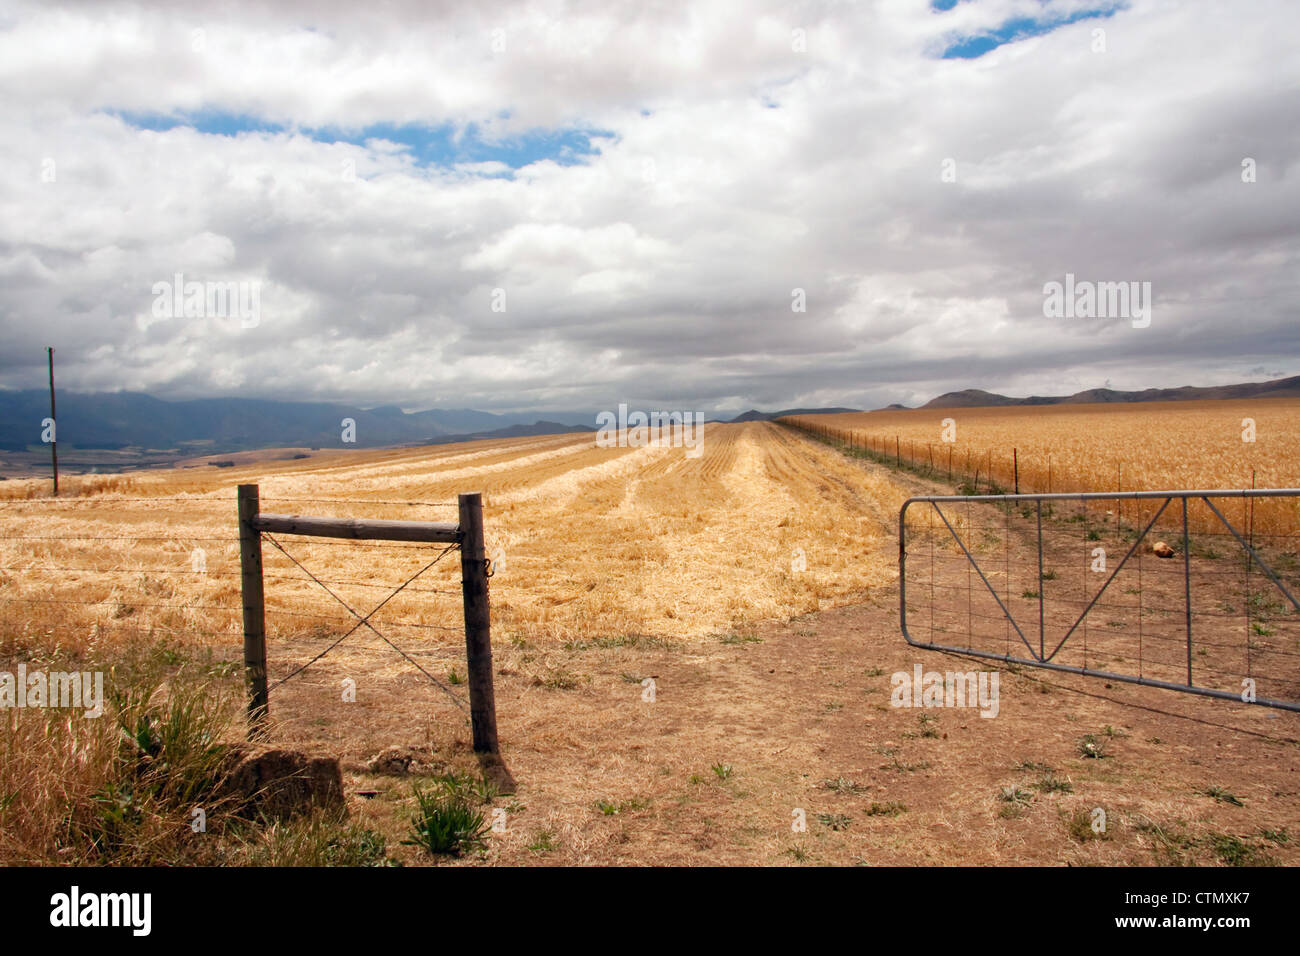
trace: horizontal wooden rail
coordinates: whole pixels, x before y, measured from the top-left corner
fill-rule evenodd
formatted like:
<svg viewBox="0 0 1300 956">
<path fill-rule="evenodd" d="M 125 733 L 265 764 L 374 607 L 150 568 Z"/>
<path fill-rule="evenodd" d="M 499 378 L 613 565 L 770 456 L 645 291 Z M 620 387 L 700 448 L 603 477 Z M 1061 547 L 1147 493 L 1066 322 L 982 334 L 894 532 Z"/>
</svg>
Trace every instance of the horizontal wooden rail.
<svg viewBox="0 0 1300 956">
<path fill-rule="evenodd" d="M 253 529 L 262 532 L 338 538 L 416 542 L 457 543 L 460 539 L 459 525 L 454 523 L 334 518 L 260 513 L 250 521 Z"/>
</svg>

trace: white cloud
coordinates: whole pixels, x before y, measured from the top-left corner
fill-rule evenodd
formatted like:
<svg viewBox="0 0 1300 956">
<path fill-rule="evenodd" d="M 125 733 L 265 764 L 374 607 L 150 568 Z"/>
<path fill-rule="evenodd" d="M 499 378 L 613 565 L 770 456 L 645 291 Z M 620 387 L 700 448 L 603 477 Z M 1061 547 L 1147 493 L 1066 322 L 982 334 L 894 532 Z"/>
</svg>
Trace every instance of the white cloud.
<svg viewBox="0 0 1300 956">
<path fill-rule="evenodd" d="M 920 3 L 717 4 L 610 11 L 607 4 L 423 5 L 20 5 L 0 22 L 0 335 L 0 387 L 39 385 L 47 343 L 59 348 L 64 387 L 145 389 L 165 397 L 223 394 L 488 407 L 611 407 L 623 399 L 697 407 L 830 403 L 869 405 L 969 386 L 1047 393 L 1112 381 L 1117 388 L 1237 380 L 1296 356 L 1300 119 L 1300 63 L 1290 52 L 1300 9 L 1285 0 L 1250 5 L 1133 3 L 1110 18 L 1082 21 L 967 61 L 933 58 L 953 40 L 1044 9 L 1036 0 L 995 0 L 936 14 Z M 424 166 L 390 137 L 328 144 L 296 130 L 423 124 L 502 143 L 525 130 L 607 130 L 577 166 L 541 160 L 510 175 L 498 160 Z M 1151 280 L 1157 307 L 1151 328 L 1043 319 L 1041 287 L 1071 271 L 1082 278 Z M 263 316 L 255 329 L 207 320 L 147 321 L 153 283 L 179 272 L 198 279 L 260 281 Z M 117 114 L 186 115 L 238 114 L 288 130 L 210 136 L 183 126 L 160 133 L 136 128 Z M 1258 183 L 1241 182 L 1242 158 L 1257 160 Z M 1095 26 L 1107 30 L 1106 53 L 1090 50 Z M 805 290 L 808 312 L 791 312 L 792 289 Z M 507 311 L 491 310 L 496 287 L 507 290 Z M 944 159 L 955 161 L 956 182 L 940 181 Z M 1049 3 L 1061 17 L 1088 4 Z M 804 30 L 806 50 L 793 49 L 792 30 Z"/>
</svg>

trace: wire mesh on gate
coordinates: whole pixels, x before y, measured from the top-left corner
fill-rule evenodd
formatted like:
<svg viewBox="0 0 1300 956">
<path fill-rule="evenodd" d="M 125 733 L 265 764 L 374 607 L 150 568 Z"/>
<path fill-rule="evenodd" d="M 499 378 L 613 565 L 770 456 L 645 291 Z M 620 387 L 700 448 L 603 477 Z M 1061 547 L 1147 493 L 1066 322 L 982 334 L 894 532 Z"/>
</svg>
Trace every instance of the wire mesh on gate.
<svg viewBox="0 0 1300 956">
<path fill-rule="evenodd" d="M 1300 711 L 1300 492 L 1296 489 L 1266 489 L 1072 494 L 913 497 L 900 510 L 900 624 L 905 638 L 915 646 Z"/>
</svg>

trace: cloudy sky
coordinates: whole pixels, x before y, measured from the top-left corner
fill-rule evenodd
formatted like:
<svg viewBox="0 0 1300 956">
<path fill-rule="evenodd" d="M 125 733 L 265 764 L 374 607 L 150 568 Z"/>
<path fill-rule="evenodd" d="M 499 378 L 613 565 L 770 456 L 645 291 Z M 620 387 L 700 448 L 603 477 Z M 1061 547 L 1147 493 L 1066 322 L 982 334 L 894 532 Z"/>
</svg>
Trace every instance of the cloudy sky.
<svg viewBox="0 0 1300 956">
<path fill-rule="evenodd" d="M 1300 373 L 1300 56 L 1300 2 L 1005 0 L 762 3 L 428 2 L 100 4 L 5 1 L 0 18 L 0 388 L 42 387 L 47 344 L 56 347 L 62 389 L 146 391 L 165 399 L 225 395 L 501 410 L 639 407 L 727 410 L 837 404 L 870 408 L 971 386 L 1017 394 L 1257 380 Z M 1044 285 L 1070 274 L 1083 281 L 1152 283 L 1152 320 L 1044 316 Z M 256 315 L 165 315 L 177 274 L 184 283 L 237 283 Z"/>
</svg>

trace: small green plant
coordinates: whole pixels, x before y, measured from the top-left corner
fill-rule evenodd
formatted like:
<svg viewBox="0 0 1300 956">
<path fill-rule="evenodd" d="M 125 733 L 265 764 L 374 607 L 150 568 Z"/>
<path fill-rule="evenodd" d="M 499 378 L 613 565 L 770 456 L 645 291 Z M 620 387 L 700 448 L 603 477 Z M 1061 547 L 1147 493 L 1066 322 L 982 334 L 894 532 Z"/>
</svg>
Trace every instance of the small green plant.
<svg viewBox="0 0 1300 956">
<path fill-rule="evenodd" d="M 447 678 L 449 683 L 453 685 L 459 685 L 464 683 L 464 678 L 461 677 L 453 667 L 448 673 Z"/>
<path fill-rule="evenodd" d="M 1012 786 L 1005 786 L 999 789 L 998 799 L 1003 802 L 1027 805 L 1032 802 L 1033 796 L 1030 791 Z"/>
<path fill-rule="evenodd" d="M 1271 829 L 1261 829 L 1260 834 L 1263 838 L 1279 846 L 1287 845 L 1291 842 L 1291 838 L 1287 828 L 1283 827 L 1275 830 Z"/>
<path fill-rule="evenodd" d="M 1212 786 L 1200 791 L 1203 795 L 1208 796 L 1219 802 L 1225 803 L 1240 807 L 1244 807 L 1244 802 L 1235 795 L 1224 788 L 1219 786 Z"/>
<path fill-rule="evenodd" d="M 824 780 L 822 784 L 823 788 L 837 793 L 846 794 L 859 794 L 865 792 L 867 788 L 848 779 L 842 776 L 837 778 Z"/>
<path fill-rule="evenodd" d="M 1068 835 L 1075 841 L 1082 843 L 1095 839 L 1105 839 L 1104 831 L 1100 833 L 1093 829 L 1092 815 L 1087 808 L 1079 808 L 1065 818 L 1065 824 Z"/>
<path fill-rule="evenodd" d="M 543 677 L 535 678 L 535 682 L 548 689 L 555 690 L 572 690 L 578 688 L 585 682 L 582 676 L 573 673 L 560 668 L 554 668 Z"/>
<path fill-rule="evenodd" d="M 1227 834 L 1212 834 L 1206 839 L 1210 848 L 1224 865 L 1235 867 L 1273 865 L 1274 859 L 1261 848 L 1236 836 Z"/>
<path fill-rule="evenodd" d="M 1067 778 L 1058 777 L 1053 773 L 1048 772 L 1032 785 L 1042 793 L 1073 793 L 1073 786 L 1071 781 Z"/>
<path fill-rule="evenodd" d="M 785 850 L 784 852 L 792 857 L 796 862 L 804 862 L 809 858 L 807 852 L 802 846 L 796 845 Z"/>
<path fill-rule="evenodd" d="M 715 775 L 721 780 L 725 780 L 731 777 L 733 773 L 732 765 L 720 763 L 715 763 L 711 768 Z"/>
<path fill-rule="evenodd" d="M 1190 858 L 1189 854 L 1193 846 L 1193 841 L 1185 833 L 1176 831 L 1173 825 L 1161 824 L 1144 817 L 1139 817 L 1133 824 L 1133 830 L 1151 839 L 1153 853 L 1162 865 L 1184 866 Z"/>
<path fill-rule="evenodd" d="M 454 771 L 432 776 L 433 782 L 447 792 L 462 796 L 468 801 L 476 801 L 480 804 L 489 804 L 500 795 L 496 784 L 485 777 L 459 773 Z"/>
<path fill-rule="evenodd" d="M 876 677 L 883 676 L 885 672 L 883 668 L 877 667 L 872 667 L 866 671 L 866 676 L 871 677 Z"/>
<path fill-rule="evenodd" d="M 242 841 L 248 865 L 305 867 L 336 866 L 371 867 L 400 865 L 386 857 L 386 839 L 380 834 L 332 812 L 319 811 L 306 821 L 272 821 L 265 829 Z"/>
<path fill-rule="evenodd" d="M 414 838 L 403 842 L 422 847 L 430 853 L 441 855 L 460 855 L 469 850 L 485 847 L 485 835 L 489 828 L 485 823 L 483 813 L 472 805 L 464 793 L 444 788 L 430 792 L 422 790 L 418 785 L 413 789 L 418 808 L 411 820 Z"/>
<path fill-rule="evenodd" d="M 1027 590 L 1022 591 L 1022 597 L 1026 599 L 1036 599 L 1040 596 L 1038 591 L 1034 590 Z"/>
<path fill-rule="evenodd" d="M 927 761 L 923 761 L 915 763 L 904 763 L 900 761 L 895 757 L 890 764 L 884 766 L 882 769 L 890 769 L 900 773 L 906 773 L 930 769 L 931 764 Z"/>
<path fill-rule="evenodd" d="M 528 844 L 527 848 L 530 852 L 538 854 L 553 852 L 558 849 L 558 844 L 553 833 L 548 830 L 540 830 L 535 835 L 531 843 Z"/>
<path fill-rule="evenodd" d="M 834 831 L 841 831 L 847 829 L 851 822 L 851 818 L 844 814 L 836 814 L 822 813 L 817 816 L 818 821 L 827 827 Z"/>
<path fill-rule="evenodd" d="M 1053 569 L 1048 571 L 1042 572 L 1041 579 L 1049 581 L 1057 579 L 1057 574 Z"/>
<path fill-rule="evenodd" d="M 869 807 L 866 812 L 866 816 L 887 816 L 894 817 L 906 812 L 907 808 L 903 803 L 895 801 L 889 801 L 884 803 L 874 802 Z"/>
<path fill-rule="evenodd" d="M 761 643 L 763 639 L 752 633 L 728 633 L 720 637 L 721 644 L 735 645 L 751 643 Z"/>
<path fill-rule="evenodd" d="M 940 732 L 936 726 L 937 720 L 933 715 L 927 714 L 921 714 L 917 716 L 921 726 L 920 736 L 923 738 L 940 738 Z"/>
<path fill-rule="evenodd" d="M 647 800 L 635 799 L 623 801 L 617 801 L 601 799 L 596 801 L 595 806 L 605 816 L 617 815 L 627 811 L 633 811 L 643 809 L 649 805 Z"/>
</svg>

